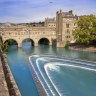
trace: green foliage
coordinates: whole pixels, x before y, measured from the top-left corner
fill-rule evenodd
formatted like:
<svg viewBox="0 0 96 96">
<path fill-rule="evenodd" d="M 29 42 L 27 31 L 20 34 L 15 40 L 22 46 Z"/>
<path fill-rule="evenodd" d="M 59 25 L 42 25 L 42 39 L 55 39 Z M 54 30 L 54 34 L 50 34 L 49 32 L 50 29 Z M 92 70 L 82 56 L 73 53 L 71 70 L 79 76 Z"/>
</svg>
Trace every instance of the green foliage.
<svg viewBox="0 0 96 96">
<path fill-rule="evenodd" d="M 8 43 L 7 42 L 5 43 L 1 43 L 0 41 L 0 47 L 3 53 L 5 53 L 8 47 Z"/>
<path fill-rule="evenodd" d="M 65 45 L 65 48 L 68 48 L 70 46 L 70 42 L 67 41 Z"/>
<path fill-rule="evenodd" d="M 39 24 L 44 24 L 44 22 L 43 22 L 39 21 L 41 22 L 37 22 L 25 23 L 28 25 Z"/>
<path fill-rule="evenodd" d="M 73 33 L 74 37 L 75 37 L 77 42 L 81 44 L 85 44 L 88 45 L 93 41 L 91 40 L 96 40 L 96 17 L 93 15 L 89 15 L 91 16 L 80 18 L 80 19 L 77 24 L 78 25 L 78 29 L 74 30 Z"/>
</svg>

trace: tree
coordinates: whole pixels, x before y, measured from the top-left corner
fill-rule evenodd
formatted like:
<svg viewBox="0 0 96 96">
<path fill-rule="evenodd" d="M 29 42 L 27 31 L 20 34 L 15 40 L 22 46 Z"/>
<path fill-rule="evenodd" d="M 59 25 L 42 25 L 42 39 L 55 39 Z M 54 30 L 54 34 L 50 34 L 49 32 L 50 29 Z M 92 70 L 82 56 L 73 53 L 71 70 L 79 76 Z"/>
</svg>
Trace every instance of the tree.
<svg viewBox="0 0 96 96">
<path fill-rule="evenodd" d="M 86 44 L 86 45 L 90 44 L 93 40 L 96 40 L 96 17 L 94 15 L 90 15 L 90 16 L 80 18 L 80 19 L 77 24 L 78 28 L 77 29 L 73 31 L 73 34 L 76 39 L 77 43 L 82 44 Z"/>
</svg>

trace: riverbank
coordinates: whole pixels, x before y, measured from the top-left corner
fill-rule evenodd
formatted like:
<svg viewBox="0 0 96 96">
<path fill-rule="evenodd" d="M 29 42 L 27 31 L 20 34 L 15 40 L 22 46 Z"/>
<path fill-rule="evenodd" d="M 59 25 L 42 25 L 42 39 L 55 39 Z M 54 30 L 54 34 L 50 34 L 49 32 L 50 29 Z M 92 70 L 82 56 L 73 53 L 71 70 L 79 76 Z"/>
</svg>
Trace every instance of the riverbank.
<svg viewBox="0 0 96 96">
<path fill-rule="evenodd" d="M 81 47 L 83 46 L 79 47 L 81 46 L 70 46 L 69 49 L 74 50 L 83 51 L 92 52 L 96 52 L 96 47 L 92 46 L 83 47 L 85 46 Z"/>
<path fill-rule="evenodd" d="M 1 60 L 1 56 L 0 58 L 0 96 L 9 96 L 9 90 L 8 92 L 7 82 L 6 82 L 4 73 Z"/>
<path fill-rule="evenodd" d="M 32 72 L 32 75 L 36 85 L 40 96 L 47 96 L 47 95 L 44 88 L 41 83 L 38 76 L 37 75 L 32 65 L 31 66 L 31 61 L 30 63 L 28 59 L 28 61 L 31 68 L 30 67 L 30 71 Z"/>
<path fill-rule="evenodd" d="M 0 85 L 0 96 L 21 96 L 21 94 L 14 79 L 10 69 L 9 67 L 6 59 L 6 54 L 2 54 L 0 55 L 0 67 L 1 68 L 0 71 L 2 71 L 2 75 L 0 75 L 0 79 L 2 80 L 0 83 L 2 84 Z M 2 85 L 2 88 L 1 88 Z M 1 72 L 0 73 L 1 74 Z M 2 88 L 4 88 L 2 89 Z M 2 78 L 2 79 L 1 78 Z M 4 90 L 3 89 L 4 89 Z"/>
</svg>

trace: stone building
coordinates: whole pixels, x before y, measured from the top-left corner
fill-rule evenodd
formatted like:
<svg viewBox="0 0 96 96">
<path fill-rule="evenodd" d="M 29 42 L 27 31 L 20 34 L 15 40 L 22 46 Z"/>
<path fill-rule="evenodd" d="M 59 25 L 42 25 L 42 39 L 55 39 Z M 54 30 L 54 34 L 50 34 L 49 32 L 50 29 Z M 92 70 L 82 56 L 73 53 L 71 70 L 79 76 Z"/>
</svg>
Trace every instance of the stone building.
<svg viewBox="0 0 96 96">
<path fill-rule="evenodd" d="M 17 24 L 13 24 L 13 23 L 11 24 L 7 23 L 3 25 L 1 24 L 0 26 L 4 26 L 2 27 L 0 27 L 0 35 L 2 36 L 3 42 L 4 42 L 9 39 L 13 39 L 18 42 L 18 47 L 22 47 L 22 44 L 23 40 L 28 38 L 32 40 L 33 40 L 34 44 L 34 46 L 38 46 L 38 42 L 43 38 L 44 39 L 48 39 L 49 41 L 49 45 L 53 45 L 54 41 L 57 47 L 64 47 L 67 41 L 68 42 L 72 42 L 76 41 L 74 39 L 73 33 L 72 35 L 72 30 L 75 30 L 77 27 L 78 16 L 74 15 L 72 10 L 68 12 L 62 12 L 62 10 L 58 11 L 57 10 L 56 17 L 57 18 L 46 18 L 44 24 L 44 25 L 37 24 L 36 26 L 27 26 L 29 25 L 25 23 Z"/>
<path fill-rule="evenodd" d="M 75 42 L 74 37 L 72 33 L 72 29 L 73 30 L 77 28 L 77 24 L 78 18 L 75 14 L 75 17 L 72 10 L 68 12 L 62 12 L 62 10 L 59 11 L 61 12 L 57 11 L 56 16 L 56 35 L 57 43 L 57 47 L 64 47 L 67 41 L 68 42 L 74 42 L 74 40 Z"/>
<path fill-rule="evenodd" d="M 45 18 L 45 26 L 48 27 L 52 27 L 56 28 L 56 21 L 55 17 L 53 18 Z"/>
</svg>

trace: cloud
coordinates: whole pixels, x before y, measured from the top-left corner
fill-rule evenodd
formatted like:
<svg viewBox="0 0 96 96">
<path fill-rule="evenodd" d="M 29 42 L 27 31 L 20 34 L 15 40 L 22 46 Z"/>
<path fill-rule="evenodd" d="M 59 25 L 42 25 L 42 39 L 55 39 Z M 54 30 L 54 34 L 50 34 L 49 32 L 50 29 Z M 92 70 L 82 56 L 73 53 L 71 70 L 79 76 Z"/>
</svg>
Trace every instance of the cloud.
<svg viewBox="0 0 96 96">
<path fill-rule="evenodd" d="M 76 0 L 0 0 L 0 22 L 2 21 L 7 22 L 5 21 L 14 22 L 28 22 L 41 21 L 45 19 L 45 17 L 52 17 L 56 16 L 56 11 L 60 10 L 61 8 L 64 11 L 68 11 L 72 9 L 74 13 L 78 15 L 91 14 L 96 14 L 96 5 L 95 7 L 96 1 L 94 0 L 78 0 L 80 1 Z M 49 3 L 52 1 L 54 3 Z"/>
</svg>

